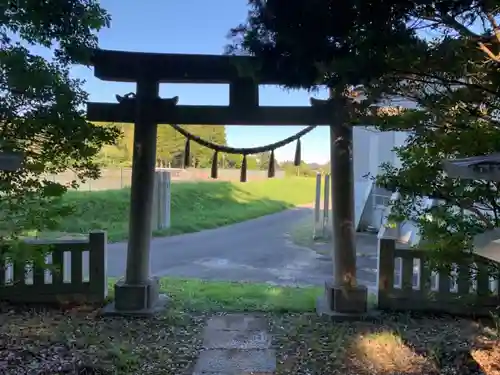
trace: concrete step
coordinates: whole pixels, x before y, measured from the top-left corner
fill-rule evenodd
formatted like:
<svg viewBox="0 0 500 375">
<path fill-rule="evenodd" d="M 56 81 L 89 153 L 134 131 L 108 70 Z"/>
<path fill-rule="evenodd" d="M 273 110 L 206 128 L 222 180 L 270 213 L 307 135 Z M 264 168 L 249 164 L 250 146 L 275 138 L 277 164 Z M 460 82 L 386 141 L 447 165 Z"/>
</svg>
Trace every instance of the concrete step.
<svg viewBox="0 0 500 375">
<path fill-rule="evenodd" d="M 231 375 L 252 374 L 267 375 L 274 374 L 276 369 L 276 356 L 275 351 L 271 349 L 272 337 L 268 331 L 266 319 L 252 314 L 229 314 L 227 315 L 215 316 L 209 319 L 203 333 L 203 348 L 196 363 L 193 375 Z"/>
</svg>

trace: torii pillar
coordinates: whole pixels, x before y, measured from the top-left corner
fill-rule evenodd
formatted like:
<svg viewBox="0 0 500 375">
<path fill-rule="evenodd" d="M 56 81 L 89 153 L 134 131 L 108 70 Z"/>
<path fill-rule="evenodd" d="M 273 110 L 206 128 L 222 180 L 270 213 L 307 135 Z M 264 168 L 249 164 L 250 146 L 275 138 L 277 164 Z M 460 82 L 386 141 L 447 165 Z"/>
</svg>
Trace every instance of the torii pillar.
<svg viewBox="0 0 500 375">
<path fill-rule="evenodd" d="M 154 185 L 156 161 L 157 123 L 154 107 L 159 98 L 159 79 L 142 78 L 137 81 L 136 93 L 133 99 L 135 103 L 134 147 L 132 167 L 129 230 L 126 273 L 124 280 L 118 281 L 114 287 L 115 297 L 114 301 L 103 309 L 102 314 L 107 315 L 126 315 L 139 317 L 152 315 L 166 307 L 167 296 L 160 294 L 159 278 L 150 277 L 150 258 L 151 224 L 153 205 Z M 172 107 L 177 104 L 177 98 L 173 98 Z M 122 102 L 129 99 L 117 97 Z"/>
<path fill-rule="evenodd" d="M 355 113 L 352 99 L 342 94 L 337 95 L 331 91 L 329 99 L 325 100 L 312 99 L 311 104 L 315 106 L 329 106 L 332 119 L 330 124 L 331 172 L 333 259 L 333 279 L 325 281 L 325 295 L 318 300 L 317 309 L 318 313 L 341 319 L 362 316 L 367 312 L 367 298 L 368 294 L 366 286 L 358 285 L 356 275 L 356 252 L 354 194 L 353 147 L 353 128 L 350 121 Z"/>
</svg>

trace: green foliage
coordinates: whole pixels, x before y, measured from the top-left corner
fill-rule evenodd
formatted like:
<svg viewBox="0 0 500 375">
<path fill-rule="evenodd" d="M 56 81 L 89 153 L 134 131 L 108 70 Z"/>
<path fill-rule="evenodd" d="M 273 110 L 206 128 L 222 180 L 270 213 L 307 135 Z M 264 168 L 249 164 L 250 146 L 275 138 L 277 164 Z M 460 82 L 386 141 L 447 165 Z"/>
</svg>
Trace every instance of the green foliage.
<svg viewBox="0 0 500 375">
<path fill-rule="evenodd" d="M 410 1 L 396 2 L 388 0 L 361 0 L 334 4 L 328 0 L 307 1 L 302 0 L 291 2 L 284 0 L 250 0 L 247 21 L 231 30 L 232 43 L 226 48 L 230 54 L 248 54 L 258 57 L 260 61 L 259 69 L 264 72 L 269 69 L 278 74 L 285 87 L 293 89 L 302 88 L 310 90 L 322 85 L 334 88 L 363 85 L 364 90 L 371 92 L 370 100 L 377 100 L 379 96 L 400 95 L 403 86 L 418 81 L 437 81 L 451 84 L 464 83 L 464 73 L 470 79 L 465 81 L 477 90 L 493 92 L 492 87 L 498 87 L 499 79 L 477 81 L 471 65 L 470 56 L 483 56 L 487 51 L 490 59 L 500 63 L 499 44 L 492 30 L 496 27 L 495 19 L 499 11 L 499 0 L 487 2 L 472 0 L 451 1 L 447 0 Z M 251 73 L 258 75 L 259 71 Z"/>
<path fill-rule="evenodd" d="M 171 229 L 165 233 L 156 233 L 156 235 L 167 235 L 193 232 L 243 221 L 280 211 L 298 204 L 308 203 L 314 200 L 314 180 L 302 178 L 285 179 L 269 179 L 244 183 L 214 182 L 184 183 L 172 183 L 172 193 Z M 56 229 L 63 232 L 74 233 L 86 233 L 94 229 L 106 230 L 110 240 L 114 241 L 126 239 L 128 235 L 128 226 L 130 195 L 129 189 L 90 192 L 68 192 L 65 198 L 65 203 L 75 206 L 76 210 L 72 216 L 60 224 Z"/>
<path fill-rule="evenodd" d="M 250 0 L 247 22 L 231 30 L 233 44 L 227 49 L 230 53 L 242 51 L 260 57 L 263 70 L 269 67 L 279 67 L 280 79 L 287 87 L 310 89 L 320 84 L 326 84 L 331 87 L 348 84 L 356 85 L 370 82 L 384 74 L 397 60 L 409 60 L 402 52 L 403 47 L 416 48 L 418 43 L 414 31 L 405 27 L 409 17 L 406 11 L 414 5 L 410 2 L 395 2 L 388 0 L 370 0 L 351 2 L 339 2 L 334 5 L 329 1 L 310 1 L 304 0 L 291 2 L 283 0 L 269 0 L 265 2 L 258 0 Z"/>
<path fill-rule="evenodd" d="M 171 127 L 167 125 L 158 125 L 157 146 L 157 159 L 174 168 L 183 168 L 183 156 L 186 139 Z M 133 148 L 133 140 L 134 124 L 115 124 L 113 125 L 121 130 L 122 135 L 119 141 L 114 145 L 104 147 L 100 153 L 97 159 L 101 165 L 112 166 L 131 166 L 132 162 Z M 184 128 L 190 132 L 214 143 L 222 145 L 227 145 L 225 126 L 201 125 L 185 125 Z M 201 168 L 209 168 L 212 163 L 213 151 L 205 147 L 200 146 L 194 142 L 191 142 L 190 147 L 191 155 L 193 159 L 193 166 Z M 219 155 L 219 163 L 221 168 L 225 157 Z M 109 124 L 96 124 L 105 127 Z"/>
<path fill-rule="evenodd" d="M 270 161 L 271 153 L 272 152 L 264 152 L 257 155 L 255 155 L 258 164 L 258 168 L 261 170 L 268 170 Z"/>
<path fill-rule="evenodd" d="M 473 236 L 500 225 L 500 207 L 499 184 L 494 182 L 449 178 L 442 170 L 442 159 L 486 154 L 500 150 L 500 130 L 484 120 L 468 116 L 452 107 L 446 111 L 442 108 L 435 112 L 429 107 L 427 113 L 423 113 L 419 122 L 413 122 L 413 130 L 410 134 L 406 145 L 395 150 L 402 163 L 400 169 L 388 164 L 383 166 L 383 172 L 377 179 L 379 184 L 393 191 L 398 191 L 402 197 L 393 205 L 394 219 L 400 221 L 409 219 L 417 222 L 425 243 L 420 246 L 434 251 L 435 265 L 448 268 L 452 259 L 455 263 L 462 257 L 468 257 L 473 249 L 472 244 Z M 439 199 L 441 203 L 436 207 L 427 207 L 422 205 L 423 197 L 433 197 Z M 421 126 L 431 120 L 435 126 Z"/>
<path fill-rule="evenodd" d="M 471 253 L 473 235 L 498 225 L 498 184 L 484 181 L 461 181 L 449 178 L 442 172 L 441 159 L 485 154 L 500 151 L 500 124 L 498 117 L 500 106 L 500 40 L 496 21 L 500 15 L 500 2 L 496 0 L 488 2 L 469 0 L 454 1 L 440 0 L 398 2 L 365 0 L 334 4 L 329 0 L 287 2 L 283 0 L 251 1 L 246 23 L 232 30 L 233 42 L 228 51 L 253 55 L 259 58 L 262 69 L 279 67 L 280 78 L 287 88 L 312 90 L 323 84 L 335 89 L 361 85 L 368 103 L 395 97 L 413 102 L 416 110 L 393 113 L 358 111 L 351 119 L 352 123 L 373 124 L 384 130 L 404 130 L 410 133 L 409 143 L 396 151 L 402 162 L 401 169 L 385 164 L 383 174 L 376 179 L 384 187 L 401 193 L 401 198 L 394 206 L 394 219 L 417 221 L 426 248 L 434 250 L 435 266 L 446 267 Z M 442 202 L 437 208 L 422 207 L 421 202 L 428 196 L 439 198 Z"/>
<path fill-rule="evenodd" d="M 222 164 L 224 168 L 235 169 L 241 169 L 243 157 L 241 155 L 231 154 L 225 154 L 222 156 L 223 164 Z M 247 170 L 258 170 L 259 167 L 256 156 L 252 155 L 247 155 Z"/>
<path fill-rule="evenodd" d="M 0 130 L 0 152 L 22 151 L 25 157 L 24 168 L 15 172 L 0 172 L 0 241 L 12 240 L 27 230 L 44 230 L 56 227 L 60 219 L 70 213 L 70 207 L 64 204 L 53 204 L 61 199 L 67 187 L 41 178 L 44 174 L 61 172 L 68 169 L 74 170 L 80 179 L 95 178 L 100 174 L 94 159 L 103 145 L 113 144 L 119 132 L 111 127 L 104 128 L 86 122 L 84 107 L 88 96 L 81 88 L 82 82 L 71 78 L 69 72 L 71 62 L 86 63 L 91 49 L 97 46 L 96 32 L 109 24 L 109 17 L 96 1 L 37 1 L 23 0 L 12 2 L 16 7 L 7 8 L 4 1 L 3 14 L 0 18 L 0 111 L 1 115 Z M 54 58 L 50 61 L 32 53 L 26 48 L 27 44 L 53 48 Z"/>
<path fill-rule="evenodd" d="M 317 172 L 312 169 L 308 164 L 303 161 L 301 163 L 299 167 L 295 166 L 293 161 L 286 161 L 282 163 L 281 162 L 280 166 L 285 172 L 286 177 L 287 176 L 291 176 L 310 177 L 316 176 Z"/>
</svg>

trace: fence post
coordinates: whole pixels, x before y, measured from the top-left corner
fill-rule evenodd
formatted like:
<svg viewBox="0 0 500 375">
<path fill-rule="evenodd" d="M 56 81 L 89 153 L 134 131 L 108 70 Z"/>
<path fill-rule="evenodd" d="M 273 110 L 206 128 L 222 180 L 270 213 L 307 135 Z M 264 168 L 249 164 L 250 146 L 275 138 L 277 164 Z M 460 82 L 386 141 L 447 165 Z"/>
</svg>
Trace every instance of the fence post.
<svg viewBox="0 0 500 375">
<path fill-rule="evenodd" d="M 322 223 L 323 229 L 322 227 L 323 238 L 329 238 L 331 233 L 332 228 L 329 224 L 329 208 L 330 202 L 329 204 L 330 190 L 330 175 L 326 173 L 325 178 L 324 190 L 323 213 L 323 219 Z"/>
<path fill-rule="evenodd" d="M 322 177 L 321 173 L 317 173 L 316 176 L 316 186 L 315 199 L 314 216 L 313 237 L 314 239 L 318 238 L 318 233 L 321 233 L 320 213 L 321 195 L 321 187 Z"/>
<path fill-rule="evenodd" d="M 386 300 L 388 302 L 390 293 L 394 287 L 394 273 L 395 261 L 394 256 L 396 243 L 394 239 L 385 239 L 383 238 L 378 240 L 378 269 L 377 286 L 378 308 L 388 308 Z"/>
<path fill-rule="evenodd" d="M 95 302 L 102 302 L 106 299 L 108 291 L 107 278 L 107 233 L 104 231 L 94 231 L 89 233 L 89 271 L 90 285 L 92 296 Z"/>
<path fill-rule="evenodd" d="M 123 185 L 123 167 L 120 167 L 120 187 L 122 190 L 124 186 Z"/>
</svg>

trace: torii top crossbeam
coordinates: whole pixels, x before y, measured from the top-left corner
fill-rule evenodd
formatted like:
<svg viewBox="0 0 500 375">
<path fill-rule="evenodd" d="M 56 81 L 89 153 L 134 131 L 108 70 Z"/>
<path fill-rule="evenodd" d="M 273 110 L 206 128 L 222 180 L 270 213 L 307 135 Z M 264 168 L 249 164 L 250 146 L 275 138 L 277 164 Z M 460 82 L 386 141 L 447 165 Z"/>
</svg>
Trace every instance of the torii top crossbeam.
<svg viewBox="0 0 500 375">
<path fill-rule="evenodd" d="M 91 64 L 95 66 L 95 76 L 100 79 L 108 81 L 136 82 L 138 78 L 152 78 L 162 83 L 230 83 L 245 77 L 250 78 L 249 72 L 253 69 L 258 70 L 258 84 L 280 84 L 277 78 L 277 71 L 269 68 L 264 69 L 258 62 L 255 57 L 243 56 L 184 54 L 150 53 L 108 50 L 99 49 L 94 51 Z"/>
<path fill-rule="evenodd" d="M 158 98 L 151 104 L 156 123 L 197 124 L 214 125 L 218 124 L 247 125 L 328 125 L 331 121 L 331 110 L 324 106 L 313 107 L 307 106 L 259 106 L 259 84 L 279 84 L 276 71 L 261 69 L 254 57 L 215 55 L 174 54 L 146 53 L 105 50 L 95 50 L 92 60 L 95 70 L 94 75 L 100 79 L 110 81 L 137 82 L 146 80 L 157 84 L 164 83 L 196 83 L 200 84 L 221 83 L 229 84 L 229 106 L 183 105 L 171 106 L 171 100 Z M 121 105 L 114 103 L 101 103 L 89 102 L 87 112 L 88 120 L 108 122 L 133 122 L 137 110 L 132 103 Z M 258 77 L 250 75 L 258 69 Z"/>
</svg>

